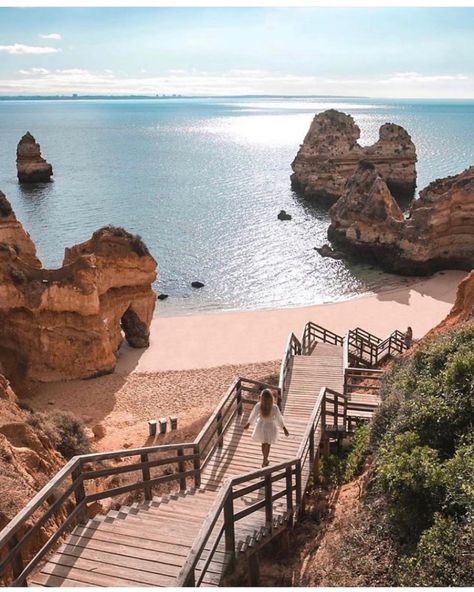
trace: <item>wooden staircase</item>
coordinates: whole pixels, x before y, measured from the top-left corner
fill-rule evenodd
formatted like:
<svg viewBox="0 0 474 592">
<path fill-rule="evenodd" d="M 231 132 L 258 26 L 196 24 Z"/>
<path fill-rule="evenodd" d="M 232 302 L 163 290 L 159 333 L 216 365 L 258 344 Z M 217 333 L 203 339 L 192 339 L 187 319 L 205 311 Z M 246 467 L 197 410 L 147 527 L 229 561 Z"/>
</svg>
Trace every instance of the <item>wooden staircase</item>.
<svg viewBox="0 0 474 592">
<path fill-rule="evenodd" d="M 242 560 L 248 561 L 251 583 L 256 583 L 255 558 L 260 548 L 293 527 L 301 517 L 306 486 L 322 451 L 327 454 L 329 439 L 337 439 L 351 431 L 355 423 L 371 416 L 378 404 L 379 371 L 362 366 L 350 366 L 354 361 L 354 338 L 350 354 L 348 335 L 344 338 L 308 322 L 300 342 L 292 333 L 283 360 L 278 391 L 281 409 L 290 435 L 288 439 L 283 436 L 271 448 L 270 467 L 262 469 L 260 446 L 243 427 L 264 383 L 237 378 L 195 441 L 191 443 L 87 455 L 73 459 L 0 534 L 0 551 L 6 550 L 0 563 L 0 569 L 11 568 L 16 585 L 67 587 L 90 586 L 153 586 L 162 587 L 190 585 L 219 586 L 227 572 Z M 72 497 L 76 504 L 62 525 L 36 555 L 28 561 L 21 553 L 26 540 Z M 136 490 L 142 491 L 145 499 L 87 520 L 86 512 L 89 502 Z M 134 483 L 93 493 L 89 492 L 87 482 L 101 476 L 133 472 L 139 479 Z M 179 483 L 179 491 L 155 497 L 153 489 L 167 482 Z M 43 507 L 43 513 L 22 539 L 18 535 L 18 530 Z M 70 535 L 49 557 L 48 552 L 69 528 Z M 356 340 L 366 339 L 370 352 L 374 341 L 359 332 Z M 103 463 L 128 460 L 117 467 Z M 64 483 L 69 476 L 73 484 L 64 490 Z M 140 457 L 140 463 L 129 462 L 134 455 Z"/>
</svg>

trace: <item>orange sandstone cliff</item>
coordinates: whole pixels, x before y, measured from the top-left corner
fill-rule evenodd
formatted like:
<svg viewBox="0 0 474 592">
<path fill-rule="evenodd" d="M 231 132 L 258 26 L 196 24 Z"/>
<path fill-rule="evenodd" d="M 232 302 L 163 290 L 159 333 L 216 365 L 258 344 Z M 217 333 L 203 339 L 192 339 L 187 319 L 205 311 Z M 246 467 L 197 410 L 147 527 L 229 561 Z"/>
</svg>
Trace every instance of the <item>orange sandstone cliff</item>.
<svg viewBox="0 0 474 592">
<path fill-rule="evenodd" d="M 33 243 L 14 216 L 9 203 L 2 194 L 0 204 L 0 367 L 7 376 L 19 376 L 30 380 L 49 381 L 92 377 L 113 371 L 124 334 L 131 347 L 147 347 L 149 342 L 149 328 L 153 314 L 156 296 L 151 284 L 156 279 L 156 263 L 141 239 L 119 228 L 105 227 L 95 232 L 90 240 L 66 250 L 63 266 L 55 270 L 43 269 L 36 256 Z"/>
</svg>

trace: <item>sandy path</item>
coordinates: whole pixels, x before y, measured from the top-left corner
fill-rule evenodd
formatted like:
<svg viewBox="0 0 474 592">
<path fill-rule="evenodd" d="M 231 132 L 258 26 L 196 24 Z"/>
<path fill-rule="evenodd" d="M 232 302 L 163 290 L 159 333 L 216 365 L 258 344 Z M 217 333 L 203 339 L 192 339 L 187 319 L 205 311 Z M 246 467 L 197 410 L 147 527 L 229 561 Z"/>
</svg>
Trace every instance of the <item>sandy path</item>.
<svg viewBox="0 0 474 592">
<path fill-rule="evenodd" d="M 458 283 L 465 276 L 464 272 L 439 272 L 428 279 L 414 282 L 408 279 L 406 286 L 386 290 L 374 295 L 337 303 L 302 308 L 212 313 L 175 317 L 157 317 L 153 320 L 151 334 L 151 346 L 146 350 L 134 350 L 124 345 L 118 368 L 120 373 L 206 368 L 230 364 L 244 364 L 281 359 L 289 332 L 293 331 L 299 336 L 305 323 L 311 320 L 343 335 L 350 328 L 360 326 L 383 338 L 396 327 L 404 331 L 409 324 L 413 327 L 415 339 L 421 337 L 445 317 L 454 303 Z"/>
</svg>

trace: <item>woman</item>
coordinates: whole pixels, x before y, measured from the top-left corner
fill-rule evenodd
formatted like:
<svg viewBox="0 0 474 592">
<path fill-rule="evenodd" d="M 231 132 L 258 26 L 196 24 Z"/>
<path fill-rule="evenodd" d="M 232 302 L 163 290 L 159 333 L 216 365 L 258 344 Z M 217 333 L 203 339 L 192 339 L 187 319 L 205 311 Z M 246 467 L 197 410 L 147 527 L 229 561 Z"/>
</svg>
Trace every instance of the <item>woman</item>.
<svg viewBox="0 0 474 592">
<path fill-rule="evenodd" d="M 271 444 L 275 442 L 278 438 L 278 427 L 282 428 L 287 438 L 290 434 L 284 424 L 284 420 L 278 407 L 274 402 L 273 395 L 269 389 L 264 389 L 260 396 L 260 401 L 254 407 L 244 428 L 246 431 L 252 423 L 256 422 L 252 437 L 256 441 L 261 443 L 263 459 L 262 468 L 269 465 L 269 456 Z"/>
</svg>

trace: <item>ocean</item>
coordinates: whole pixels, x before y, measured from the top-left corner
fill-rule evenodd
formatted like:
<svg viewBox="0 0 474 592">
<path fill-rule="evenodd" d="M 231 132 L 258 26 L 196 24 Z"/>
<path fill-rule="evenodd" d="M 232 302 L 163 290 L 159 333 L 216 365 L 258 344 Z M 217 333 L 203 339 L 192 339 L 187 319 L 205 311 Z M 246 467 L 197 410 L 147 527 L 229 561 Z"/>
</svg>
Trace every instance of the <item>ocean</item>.
<svg viewBox="0 0 474 592">
<path fill-rule="evenodd" d="M 350 264 L 320 257 L 313 247 L 325 244 L 329 221 L 327 208 L 306 201 L 290 189 L 291 163 L 315 114 L 331 107 L 351 114 L 361 129 L 361 144 L 376 142 L 380 125 L 389 121 L 405 126 L 417 146 L 418 191 L 434 179 L 459 172 L 474 163 L 474 102 L 450 101 L 377 100 L 365 98 L 237 97 L 187 99 L 0 101 L 0 189 L 7 195 L 16 213 L 35 242 L 40 258 L 46 267 L 60 267 L 65 247 L 87 240 L 95 229 L 112 223 L 142 236 L 158 263 L 157 291 L 170 295 L 167 300 L 158 302 L 156 314 L 177 315 L 208 311 L 299 306 L 342 300 L 373 291 L 401 280 L 371 266 Z M 17 142 L 28 129 L 40 143 L 43 155 L 53 165 L 55 182 L 30 188 L 17 184 L 15 160 Z M 292 215 L 292 221 L 280 222 L 276 217 L 282 208 Z M 201 289 L 193 289 L 190 283 L 197 279 L 206 285 Z"/>
</svg>

